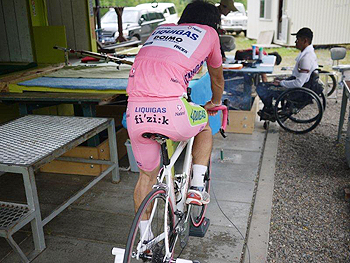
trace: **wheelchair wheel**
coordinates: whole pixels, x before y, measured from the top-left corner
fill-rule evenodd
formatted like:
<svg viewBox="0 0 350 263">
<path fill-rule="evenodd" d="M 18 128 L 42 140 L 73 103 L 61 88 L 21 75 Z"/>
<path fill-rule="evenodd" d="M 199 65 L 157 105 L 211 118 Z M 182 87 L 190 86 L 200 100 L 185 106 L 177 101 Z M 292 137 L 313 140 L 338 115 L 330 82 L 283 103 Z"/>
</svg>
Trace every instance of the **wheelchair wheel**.
<svg viewBox="0 0 350 263">
<path fill-rule="evenodd" d="M 321 102 L 323 107 L 323 111 L 325 111 L 326 107 L 326 98 L 324 94 L 322 93 L 319 95 L 320 99 Z"/>
<path fill-rule="evenodd" d="M 335 90 L 337 85 L 337 82 L 335 76 L 329 72 L 324 70 L 319 70 L 319 78 L 322 83 L 324 86 L 324 92 L 327 92 L 327 97 L 331 95 Z"/>
<path fill-rule="evenodd" d="M 287 131 L 297 134 L 301 134 L 306 133 L 314 129 L 320 122 L 322 118 L 323 112 L 323 106 L 318 95 L 310 89 L 302 88 L 292 88 L 294 89 L 289 89 L 283 92 L 277 99 L 274 107 L 276 119 L 280 126 Z"/>
</svg>

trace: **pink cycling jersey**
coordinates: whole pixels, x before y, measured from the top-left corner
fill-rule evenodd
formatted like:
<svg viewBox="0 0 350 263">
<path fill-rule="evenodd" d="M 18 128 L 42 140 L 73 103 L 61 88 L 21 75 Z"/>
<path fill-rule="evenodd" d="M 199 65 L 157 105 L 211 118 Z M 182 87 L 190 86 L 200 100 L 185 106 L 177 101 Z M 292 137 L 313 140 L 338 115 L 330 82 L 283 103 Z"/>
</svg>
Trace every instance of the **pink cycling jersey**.
<svg viewBox="0 0 350 263">
<path fill-rule="evenodd" d="M 153 97 L 160 98 L 179 97 L 185 92 L 189 82 L 198 71 L 205 61 L 210 67 L 219 68 L 222 64 L 219 39 L 217 32 L 209 26 L 196 24 L 182 24 L 178 25 L 172 24 L 166 24 L 157 28 L 147 40 L 139 51 L 129 75 L 127 90 L 129 101 L 133 101 L 138 100 L 137 97 Z"/>
<path fill-rule="evenodd" d="M 219 68 L 222 64 L 219 39 L 217 32 L 212 27 L 196 24 L 183 24 L 179 25 L 167 24 L 157 28 L 147 40 L 137 55 L 129 76 L 127 91 L 129 97 L 126 117 L 128 131 L 134 155 L 139 167 L 147 172 L 153 170 L 159 165 L 160 157 L 160 146 L 157 142 L 141 137 L 144 132 L 159 133 L 167 136 L 174 141 L 186 140 L 196 135 L 206 126 L 208 119 L 206 111 L 197 105 L 188 102 L 180 97 L 186 92 L 189 82 L 205 62 L 213 68 Z"/>
</svg>

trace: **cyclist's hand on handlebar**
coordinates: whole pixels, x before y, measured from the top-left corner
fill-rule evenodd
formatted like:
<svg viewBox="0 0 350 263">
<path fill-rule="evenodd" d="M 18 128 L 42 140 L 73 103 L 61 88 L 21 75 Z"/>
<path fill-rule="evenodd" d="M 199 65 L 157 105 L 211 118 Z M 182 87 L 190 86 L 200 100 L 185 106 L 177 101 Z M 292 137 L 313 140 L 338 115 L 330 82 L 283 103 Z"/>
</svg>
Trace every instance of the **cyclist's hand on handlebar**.
<svg viewBox="0 0 350 263">
<path fill-rule="evenodd" d="M 208 101 L 204 106 L 204 107 L 210 116 L 214 116 L 219 112 L 216 110 L 210 110 L 213 108 L 217 107 L 217 105 L 213 104 L 212 101 Z"/>
</svg>

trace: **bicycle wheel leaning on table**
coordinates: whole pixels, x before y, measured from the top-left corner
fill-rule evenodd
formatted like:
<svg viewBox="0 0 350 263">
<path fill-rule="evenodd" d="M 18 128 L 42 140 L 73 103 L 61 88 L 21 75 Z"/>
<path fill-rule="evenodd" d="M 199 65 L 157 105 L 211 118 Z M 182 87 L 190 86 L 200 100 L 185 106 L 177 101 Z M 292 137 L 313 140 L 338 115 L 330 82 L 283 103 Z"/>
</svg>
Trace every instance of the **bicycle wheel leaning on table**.
<svg viewBox="0 0 350 263">
<path fill-rule="evenodd" d="M 328 97 L 332 95 L 335 90 L 337 86 L 337 82 L 334 74 L 328 71 L 324 70 L 319 70 L 319 78 L 321 82 L 324 86 L 324 91 L 327 96 Z"/>
</svg>

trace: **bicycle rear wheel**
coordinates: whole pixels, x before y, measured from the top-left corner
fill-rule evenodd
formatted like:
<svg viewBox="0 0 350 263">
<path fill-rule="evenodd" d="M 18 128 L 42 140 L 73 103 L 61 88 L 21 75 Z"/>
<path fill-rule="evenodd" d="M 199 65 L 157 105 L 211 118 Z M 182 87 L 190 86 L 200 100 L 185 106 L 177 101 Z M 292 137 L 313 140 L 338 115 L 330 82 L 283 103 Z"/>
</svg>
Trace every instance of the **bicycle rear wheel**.
<svg viewBox="0 0 350 263">
<path fill-rule="evenodd" d="M 335 91 L 337 84 L 335 76 L 329 72 L 324 70 L 320 70 L 319 73 L 319 78 L 322 83 L 324 86 L 324 92 L 327 92 L 327 97 L 329 96 Z"/>
<path fill-rule="evenodd" d="M 142 202 L 134 218 L 129 234 L 125 251 L 123 263 L 144 262 L 163 262 L 166 252 L 165 245 L 164 219 L 165 213 L 169 214 L 166 222 L 167 226 L 169 250 L 172 256 L 174 251 L 176 238 L 175 227 L 175 221 L 173 208 L 170 202 L 168 202 L 168 207 L 166 207 L 166 190 L 162 188 L 153 189 Z M 145 214 L 149 215 L 150 226 L 154 237 L 147 241 L 141 241 L 139 226 L 140 221 Z"/>
<path fill-rule="evenodd" d="M 207 205 L 198 206 L 194 205 L 190 205 L 192 206 L 190 209 L 190 215 L 193 226 L 198 227 L 201 225 L 204 219 L 206 210 L 207 209 Z M 207 172 L 204 177 L 204 183 L 206 192 L 209 193 L 210 189 L 210 178 L 211 164 L 209 160 Z"/>
</svg>

